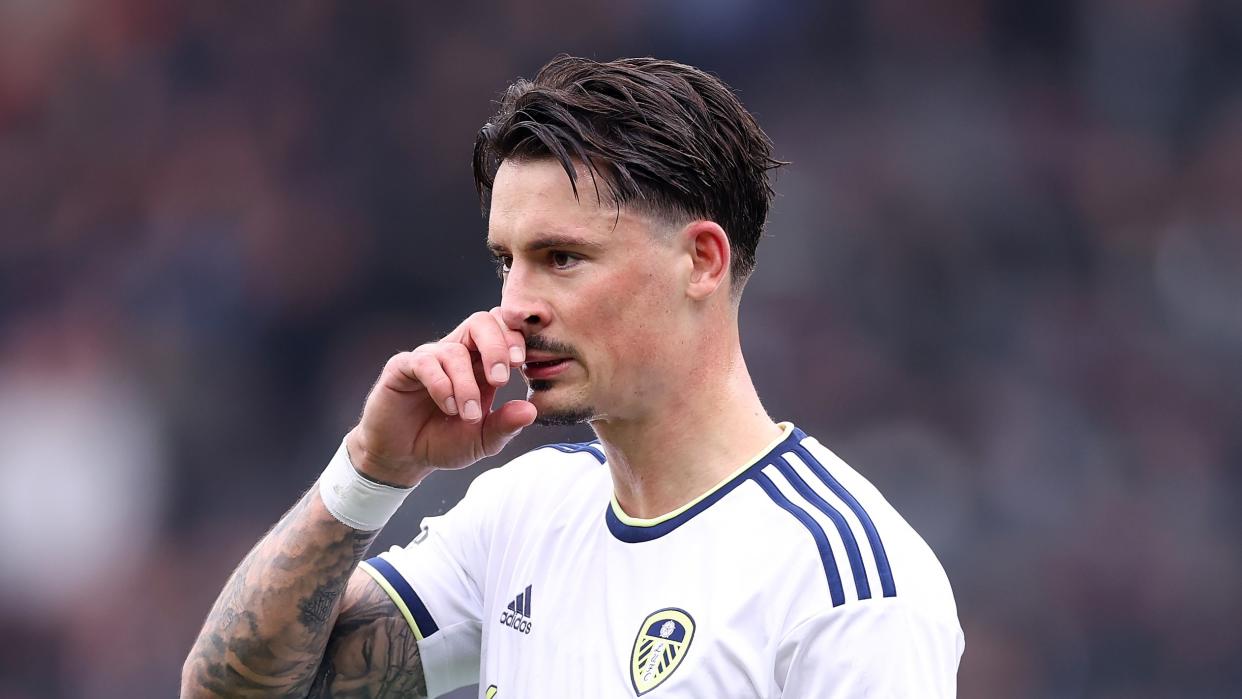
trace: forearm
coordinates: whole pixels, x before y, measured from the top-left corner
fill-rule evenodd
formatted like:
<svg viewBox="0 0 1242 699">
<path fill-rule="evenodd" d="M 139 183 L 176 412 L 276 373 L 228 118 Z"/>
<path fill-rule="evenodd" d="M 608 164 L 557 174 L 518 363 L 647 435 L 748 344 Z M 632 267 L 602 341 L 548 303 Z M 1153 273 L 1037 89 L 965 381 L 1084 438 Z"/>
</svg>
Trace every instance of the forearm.
<svg viewBox="0 0 1242 699">
<path fill-rule="evenodd" d="M 306 697 L 324 655 L 347 581 L 378 532 L 360 532 L 339 523 L 324 507 L 314 486 L 250 552 L 233 574 L 212 609 L 183 669 L 181 697 Z"/>
</svg>

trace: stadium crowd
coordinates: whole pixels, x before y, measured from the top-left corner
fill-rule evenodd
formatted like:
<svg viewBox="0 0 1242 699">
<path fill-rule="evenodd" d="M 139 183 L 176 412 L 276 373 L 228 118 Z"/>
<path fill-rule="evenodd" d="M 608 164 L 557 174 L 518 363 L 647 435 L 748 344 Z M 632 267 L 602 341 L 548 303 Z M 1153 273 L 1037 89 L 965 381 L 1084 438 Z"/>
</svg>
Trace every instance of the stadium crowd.
<svg viewBox="0 0 1242 699">
<path fill-rule="evenodd" d="M 951 2 L 702 0 L 584 4 L 560 0 L 477 3 L 165 3 L 152 0 L 9 0 L 0 9 L 0 699 L 156 697 L 174 694 L 182 658 L 231 567 L 325 465 L 387 356 L 432 338 L 498 298 L 469 169 L 470 148 L 498 90 L 560 51 L 589 56 L 662 55 L 711 69 L 736 88 L 789 162 L 743 306 L 743 339 L 760 392 L 773 416 L 803 425 L 875 482 L 930 542 L 950 572 L 967 641 L 959 677 L 961 697 L 1221 697 L 1242 695 L 1242 279 L 1242 6 L 1222 0 Z M 472 474 L 440 474 L 418 489 L 378 544 L 400 543 L 459 497 Z M 582 430 L 530 430 L 487 468 L 528 447 L 583 435 Z"/>
</svg>

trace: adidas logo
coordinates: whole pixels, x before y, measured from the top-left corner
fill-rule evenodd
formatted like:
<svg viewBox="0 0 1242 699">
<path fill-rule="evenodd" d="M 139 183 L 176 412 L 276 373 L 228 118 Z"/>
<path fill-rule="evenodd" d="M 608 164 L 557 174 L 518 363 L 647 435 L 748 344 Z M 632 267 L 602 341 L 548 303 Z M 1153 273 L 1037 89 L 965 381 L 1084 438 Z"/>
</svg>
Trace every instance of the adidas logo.
<svg viewBox="0 0 1242 699">
<path fill-rule="evenodd" d="M 507 611 L 503 612 L 500 618 L 501 624 L 526 634 L 530 633 L 532 628 L 531 615 L 531 604 L 532 586 L 528 585 L 523 592 L 519 593 L 514 600 L 508 603 Z"/>
</svg>

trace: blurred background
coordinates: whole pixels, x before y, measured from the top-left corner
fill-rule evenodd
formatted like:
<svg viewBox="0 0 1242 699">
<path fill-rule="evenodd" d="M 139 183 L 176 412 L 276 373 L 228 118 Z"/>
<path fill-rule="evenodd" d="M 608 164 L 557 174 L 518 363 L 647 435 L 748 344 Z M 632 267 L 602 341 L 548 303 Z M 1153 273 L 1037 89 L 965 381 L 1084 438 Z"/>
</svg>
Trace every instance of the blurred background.
<svg viewBox="0 0 1242 699">
<path fill-rule="evenodd" d="M 1001 1 L 701 0 L 301 3 L 170 3 L 157 0 L 0 0 L 0 699 L 175 696 L 182 659 L 230 569 L 322 470 L 388 355 L 435 338 L 498 298 L 468 164 L 474 137 L 503 88 L 561 51 L 599 59 L 648 54 L 690 62 L 725 78 L 768 131 L 787 166 L 743 306 L 743 342 L 766 407 L 817 436 L 877 484 L 936 549 L 952 579 L 968 643 L 959 674 L 961 697 L 1242 697 L 1242 4 L 1223 0 Z M 416 491 L 378 545 L 405 543 L 423 515 L 440 513 L 462 494 L 472 473 L 439 475 Z M 504 455 L 585 432 L 530 430 Z"/>
</svg>

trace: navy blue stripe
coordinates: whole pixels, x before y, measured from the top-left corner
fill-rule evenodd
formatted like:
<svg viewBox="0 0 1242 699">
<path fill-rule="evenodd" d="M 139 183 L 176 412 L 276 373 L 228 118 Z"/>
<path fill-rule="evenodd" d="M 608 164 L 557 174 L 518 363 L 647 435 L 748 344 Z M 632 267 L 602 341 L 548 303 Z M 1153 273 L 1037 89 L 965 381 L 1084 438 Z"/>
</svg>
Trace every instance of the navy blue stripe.
<svg viewBox="0 0 1242 699">
<path fill-rule="evenodd" d="M 804 447 L 799 443 L 795 445 L 794 450 L 807 465 L 851 510 L 858 518 L 864 529 L 876 560 L 883 596 L 887 598 L 896 596 L 895 582 L 886 552 L 877 529 L 868 514 L 855 497 L 837 481 L 827 469 Z"/>
<path fill-rule="evenodd" d="M 559 443 L 544 445 L 546 447 L 555 449 L 564 453 L 575 453 L 586 452 L 591 454 L 599 463 L 603 464 L 606 459 L 601 450 L 597 448 L 596 443 Z"/>
<path fill-rule="evenodd" d="M 380 572 L 402 599 L 417 624 L 419 632 L 426 638 L 438 632 L 438 626 L 422 601 L 402 575 L 386 559 L 375 557 L 366 561 L 375 569 Z"/>
<path fill-rule="evenodd" d="M 799 494 L 832 520 L 842 539 L 851 568 L 859 599 L 869 599 L 871 595 L 867 574 L 855 536 L 847 521 L 839 511 L 808 486 L 789 463 L 781 457 L 773 461 L 779 471 Z"/>
<path fill-rule="evenodd" d="M 817 545 L 826 576 L 833 606 L 838 606 L 845 603 L 842 583 L 828 539 L 820 527 L 809 514 L 790 501 L 762 471 L 755 471 L 751 477 L 768 495 L 776 504 L 787 511 L 806 527 Z"/>
<path fill-rule="evenodd" d="M 766 462 L 760 460 L 728 482 L 722 485 L 691 507 L 676 516 L 654 525 L 646 526 L 638 526 L 626 524 L 619 519 L 611 505 L 607 506 L 605 514 L 606 523 L 609 530 L 617 539 L 627 543 L 639 543 L 654 540 L 674 530 L 721 499 L 764 467 Z M 794 427 L 783 440 L 765 455 L 764 459 L 773 454 L 782 454 L 796 446 L 798 440 L 807 438 L 805 434 Z"/>
</svg>

